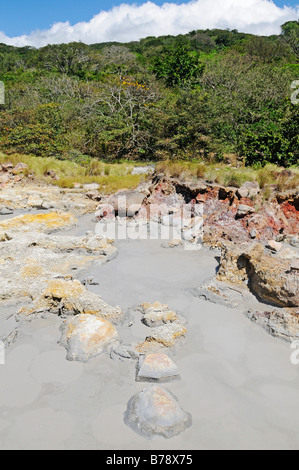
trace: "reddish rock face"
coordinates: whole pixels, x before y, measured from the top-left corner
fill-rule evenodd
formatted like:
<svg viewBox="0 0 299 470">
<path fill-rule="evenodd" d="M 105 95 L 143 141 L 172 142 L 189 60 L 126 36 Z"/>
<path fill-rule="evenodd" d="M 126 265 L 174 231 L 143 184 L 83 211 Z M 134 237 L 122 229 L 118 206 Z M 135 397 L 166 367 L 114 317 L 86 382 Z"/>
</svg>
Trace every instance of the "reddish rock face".
<svg viewBox="0 0 299 470">
<path fill-rule="evenodd" d="M 167 206 L 176 203 L 185 204 L 191 201 L 195 204 L 200 204 L 204 206 L 204 242 L 214 246 L 221 244 L 221 240 L 226 240 L 238 242 L 245 242 L 251 240 L 253 231 L 256 239 L 265 242 L 281 235 L 289 236 L 298 234 L 299 220 L 299 209 L 296 205 L 299 199 L 296 191 L 278 194 L 276 199 L 266 203 L 262 201 L 257 183 L 246 183 L 239 191 L 234 188 L 225 188 L 218 185 L 198 185 L 198 188 L 185 184 L 179 183 L 175 180 L 168 181 L 164 178 L 153 187 L 148 202 L 159 204 L 165 204 L 167 211 Z M 242 211 L 242 206 L 248 206 L 248 213 Z M 254 202 L 250 197 L 254 195 Z"/>
</svg>

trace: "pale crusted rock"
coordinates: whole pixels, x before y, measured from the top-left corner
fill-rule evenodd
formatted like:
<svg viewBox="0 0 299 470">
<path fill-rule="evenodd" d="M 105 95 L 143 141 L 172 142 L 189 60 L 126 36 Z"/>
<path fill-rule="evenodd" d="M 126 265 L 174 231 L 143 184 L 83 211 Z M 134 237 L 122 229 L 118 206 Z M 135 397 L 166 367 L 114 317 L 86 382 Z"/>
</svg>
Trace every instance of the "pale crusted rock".
<svg viewBox="0 0 299 470">
<path fill-rule="evenodd" d="M 166 324 L 181 321 L 182 323 L 183 319 L 173 311 L 169 309 L 168 305 L 164 305 L 158 302 L 152 304 L 144 303 L 138 308 L 142 311 L 143 315 L 142 321 L 145 325 L 149 327 L 156 327 L 161 326 Z"/>
<path fill-rule="evenodd" d="M 274 240 L 269 240 L 266 246 L 268 248 L 274 252 L 279 252 L 282 248 L 282 243 L 277 242 Z"/>
<path fill-rule="evenodd" d="M 263 312 L 250 310 L 245 312 L 245 316 L 249 318 L 253 322 L 258 325 L 264 328 L 269 334 L 273 336 L 281 339 L 287 342 L 291 342 L 295 341 L 299 339 L 299 309 L 283 309 L 279 310 L 269 311 Z"/>
<path fill-rule="evenodd" d="M 124 418 L 125 424 L 131 428 L 135 432 L 148 439 L 153 439 L 158 437 L 171 438 L 179 434 L 191 426 L 192 422 L 191 415 L 183 410 L 174 396 L 169 392 L 161 387 L 151 386 L 132 397 L 128 404 Z"/>
<path fill-rule="evenodd" d="M 96 357 L 105 352 L 112 343 L 117 340 L 118 334 L 114 326 L 108 321 L 93 315 L 80 315 L 66 321 L 62 326 L 62 333 L 61 344 L 67 348 L 67 359 L 70 361 L 75 361 L 86 362 L 90 359 Z"/>
<path fill-rule="evenodd" d="M 174 362 L 166 355 L 161 353 L 143 355 L 139 357 L 137 368 L 136 381 L 163 382 L 174 380 L 179 378 L 179 372 L 178 368 Z"/>
<path fill-rule="evenodd" d="M 175 346 L 178 340 L 184 338 L 187 332 L 187 330 L 184 324 L 176 322 L 154 328 L 151 332 L 146 338 L 145 342 L 139 347 L 146 352 L 147 346 L 155 345 L 159 345 L 165 347 L 171 348 Z"/>
</svg>

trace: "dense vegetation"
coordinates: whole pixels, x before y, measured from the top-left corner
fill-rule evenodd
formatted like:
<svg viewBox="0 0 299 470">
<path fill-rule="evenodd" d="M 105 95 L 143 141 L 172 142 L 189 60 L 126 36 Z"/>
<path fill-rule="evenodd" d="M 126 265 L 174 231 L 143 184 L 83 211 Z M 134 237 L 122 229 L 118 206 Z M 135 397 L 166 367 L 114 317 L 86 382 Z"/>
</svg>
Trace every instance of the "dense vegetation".
<svg viewBox="0 0 299 470">
<path fill-rule="evenodd" d="M 299 78 L 299 22 L 283 24 L 281 36 L 261 37 L 224 30 L 193 31 L 186 35 L 148 38 L 127 44 L 111 43 L 90 45 L 75 43 L 49 46 L 39 49 L 29 47 L 17 48 L 0 44 L 0 80 L 4 82 L 6 90 L 6 103 L 0 107 L 0 150 L 7 153 L 19 152 L 38 156 L 72 160 L 78 163 L 88 163 L 91 157 L 109 161 L 128 159 L 135 160 L 191 160 L 226 161 L 239 159 L 251 164 L 273 163 L 285 166 L 297 164 L 299 150 L 299 106 L 291 103 L 291 83 Z"/>
</svg>

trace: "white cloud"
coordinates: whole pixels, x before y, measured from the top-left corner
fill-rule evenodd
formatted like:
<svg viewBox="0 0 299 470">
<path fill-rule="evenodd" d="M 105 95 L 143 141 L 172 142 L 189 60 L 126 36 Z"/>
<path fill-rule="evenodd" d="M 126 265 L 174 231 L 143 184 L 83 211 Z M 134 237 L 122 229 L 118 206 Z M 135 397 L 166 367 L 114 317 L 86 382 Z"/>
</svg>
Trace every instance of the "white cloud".
<svg viewBox="0 0 299 470">
<path fill-rule="evenodd" d="M 180 5 L 169 3 L 159 6 L 149 1 L 140 6 L 136 5 L 123 4 L 108 11 L 102 11 L 96 15 L 88 22 L 82 22 L 72 25 L 68 22 L 55 23 L 50 29 L 42 31 L 34 31 L 30 34 L 16 37 L 8 37 L 0 31 L 0 42 L 17 46 L 29 45 L 39 47 L 49 44 L 77 41 L 81 41 L 88 44 L 110 41 L 117 41 L 126 42 L 150 36 L 186 33 L 194 29 L 221 28 L 238 29 L 243 32 L 248 32 L 263 35 L 278 34 L 283 23 L 290 20 L 296 20 L 299 16 L 299 7 L 278 7 L 270 0 L 194 0 Z"/>
</svg>

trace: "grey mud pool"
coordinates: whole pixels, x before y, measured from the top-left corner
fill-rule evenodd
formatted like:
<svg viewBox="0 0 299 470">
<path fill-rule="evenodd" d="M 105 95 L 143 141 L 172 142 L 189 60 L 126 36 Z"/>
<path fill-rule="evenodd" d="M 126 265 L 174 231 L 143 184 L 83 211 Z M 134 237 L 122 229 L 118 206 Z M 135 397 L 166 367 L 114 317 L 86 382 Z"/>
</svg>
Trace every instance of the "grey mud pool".
<svg viewBox="0 0 299 470">
<path fill-rule="evenodd" d="M 191 289 L 214 275 L 218 265 L 218 252 L 204 248 L 198 251 L 186 251 L 182 248 L 168 249 L 161 248 L 161 241 L 131 241 L 117 241 L 118 256 L 100 267 L 90 269 L 83 275 L 93 278 L 97 285 L 89 285 L 88 289 L 98 294 L 112 306 L 118 305 L 125 311 L 144 302 L 162 302 L 186 318 L 187 334 L 185 339 L 174 352 L 169 354 L 178 366 L 181 379 L 162 385 L 177 398 L 180 404 L 192 417 L 192 426 L 177 436 L 169 439 L 146 440 L 124 424 L 124 415 L 130 398 L 145 388 L 146 384 L 135 381 L 136 362 L 112 360 L 108 353 L 84 363 L 66 361 L 66 350 L 59 344 L 61 319 L 53 315 L 22 324 L 18 339 L 6 350 L 5 364 L 0 366 L 0 449 L 135 449 L 187 450 L 204 449 L 299 449 L 299 367 L 292 364 L 290 359 L 292 351 L 290 345 L 279 341 L 251 322 L 243 314 L 245 305 L 233 309 L 205 301 L 192 295 Z M 144 336 L 146 326 L 136 321 L 132 328 L 119 328 L 119 335 L 124 342 L 140 341 Z M 92 216 L 84 216 L 77 227 L 62 234 L 82 235 L 88 230 L 94 230 Z M 0 315 L 9 318 L 15 311 L 14 306 L 0 310 Z"/>
</svg>

